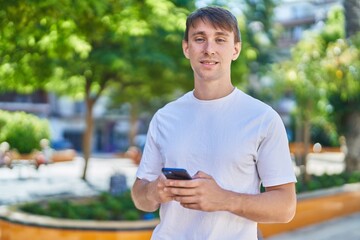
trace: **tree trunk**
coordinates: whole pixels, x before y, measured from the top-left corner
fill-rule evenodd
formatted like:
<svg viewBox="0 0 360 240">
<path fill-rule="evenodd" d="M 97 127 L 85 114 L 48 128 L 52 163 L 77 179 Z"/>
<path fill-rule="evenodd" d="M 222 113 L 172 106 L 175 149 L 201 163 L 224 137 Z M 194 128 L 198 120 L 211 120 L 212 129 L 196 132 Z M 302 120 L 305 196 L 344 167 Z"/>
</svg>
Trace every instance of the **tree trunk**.
<svg viewBox="0 0 360 240">
<path fill-rule="evenodd" d="M 131 103 L 130 118 L 130 124 L 129 139 L 130 146 L 134 146 L 135 144 L 135 137 L 138 131 L 138 122 L 137 124 L 138 116 L 138 103 L 134 102 Z"/>
<path fill-rule="evenodd" d="M 296 130 L 295 137 L 295 143 L 297 144 L 295 150 L 295 159 L 296 165 L 300 167 L 301 170 L 304 167 L 305 161 L 302 149 L 302 147 L 298 144 L 303 142 L 303 123 L 301 119 L 296 119 L 296 127 L 295 132 Z M 302 174 L 303 171 L 302 170 L 301 173 Z"/>
<path fill-rule="evenodd" d="M 297 146 L 295 152 L 295 159 L 296 163 L 300 170 L 300 174 L 303 182 L 304 183 L 308 182 L 310 180 L 310 176 L 307 171 L 307 157 L 309 152 L 310 140 L 310 130 L 311 124 L 309 120 L 305 118 L 297 119 L 296 139 Z"/>
<path fill-rule="evenodd" d="M 346 171 L 351 171 L 360 170 L 360 112 L 357 107 L 350 113 L 345 116 L 345 128 L 344 135 L 346 140 L 347 146 L 347 153 L 345 157 Z M 344 0 L 345 20 L 346 24 L 345 28 L 347 37 L 351 37 L 360 31 L 360 0 Z M 359 101 L 355 101 L 355 104 L 359 104 Z"/>
<path fill-rule="evenodd" d="M 305 119 L 304 124 L 303 134 L 304 138 L 304 153 L 303 151 L 304 157 L 304 181 L 305 183 L 309 182 L 311 177 L 310 176 L 307 170 L 307 165 L 309 150 L 311 143 L 311 137 L 310 132 L 311 124 L 309 119 Z"/>
<path fill-rule="evenodd" d="M 86 177 L 89 159 L 92 151 L 92 143 L 94 123 L 92 115 L 93 111 L 93 107 L 95 102 L 91 99 L 87 97 L 86 102 L 86 107 L 85 122 L 86 126 L 85 128 L 85 132 L 83 136 L 83 155 L 85 163 L 84 169 L 83 170 L 82 179 L 86 181 Z"/>
<path fill-rule="evenodd" d="M 360 1 L 358 0 L 344 0 L 343 3 L 345 11 L 345 23 L 346 37 L 349 37 L 355 34 L 360 31 Z"/>
<path fill-rule="evenodd" d="M 346 141 L 347 153 L 345 157 L 346 169 L 347 172 L 358 171 L 360 171 L 360 113 L 359 111 L 355 111 L 345 116 L 345 123 L 347 127 L 344 134 Z"/>
</svg>

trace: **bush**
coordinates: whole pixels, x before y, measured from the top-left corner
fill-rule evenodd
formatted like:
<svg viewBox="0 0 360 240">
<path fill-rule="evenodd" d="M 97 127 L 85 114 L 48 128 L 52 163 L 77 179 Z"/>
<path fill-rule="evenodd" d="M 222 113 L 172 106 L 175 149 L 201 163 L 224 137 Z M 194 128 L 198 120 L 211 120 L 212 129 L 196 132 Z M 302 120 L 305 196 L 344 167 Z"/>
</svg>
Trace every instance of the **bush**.
<svg viewBox="0 0 360 240">
<path fill-rule="evenodd" d="M 58 218 L 71 219 L 94 220 L 130 220 L 149 219 L 149 214 L 136 209 L 131 198 L 130 190 L 120 195 L 112 195 L 106 192 L 100 194 L 98 197 L 91 199 L 70 200 L 64 199 L 53 200 L 45 202 L 38 202 L 30 203 L 20 206 L 20 210 L 32 214 L 49 216 Z M 153 218 L 157 216 L 157 212 L 153 217 Z"/>
<path fill-rule="evenodd" d="M 11 149 L 16 149 L 19 153 L 24 154 L 30 153 L 35 149 L 40 149 L 40 140 L 44 138 L 50 139 L 50 127 L 48 121 L 45 119 L 41 119 L 34 115 L 23 112 L 12 112 L 0 111 L 0 142 L 7 141 L 10 145 Z"/>
<path fill-rule="evenodd" d="M 334 187 L 339 186 L 341 186 L 348 183 L 353 183 L 360 182 L 360 171 L 354 171 L 356 172 L 348 173 L 344 172 L 339 174 L 332 174 L 334 175 L 324 174 L 319 176 L 313 175 L 312 174 L 311 179 L 309 182 L 305 183 L 299 179 L 299 180 L 296 184 L 296 189 L 298 193 L 303 192 L 316 190 Z"/>
<path fill-rule="evenodd" d="M 0 110 L 0 142 L 3 142 L 4 140 L 3 134 L 3 130 L 5 126 L 9 121 L 11 115 L 10 113 L 6 111 Z"/>
</svg>

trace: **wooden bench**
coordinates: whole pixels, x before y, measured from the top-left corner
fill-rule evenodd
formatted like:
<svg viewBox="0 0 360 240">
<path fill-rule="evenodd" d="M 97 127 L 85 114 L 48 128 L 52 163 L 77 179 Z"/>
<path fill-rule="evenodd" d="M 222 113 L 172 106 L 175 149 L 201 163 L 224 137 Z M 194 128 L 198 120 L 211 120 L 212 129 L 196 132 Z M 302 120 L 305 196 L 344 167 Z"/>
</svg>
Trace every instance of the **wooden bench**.
<svg viewBox="0 0 360 240">
<path fill-rule="evenodd" d="M 312 144 L 312 142 L 309 146 L 307 153 L 316 153 L 335 152 L 341 152 L 341 148 L 339 147 L 326 147 L 322 146 L 318 143 Z M 305 152 L 305 147 L 303 142 L 292 142 L 289 144 L 290 152 L 290 153 L 295 154 L 304 154 Z"/>
<path fill-rule="evenodd" d="M 52 164 L 60 162 L 71 161 L 76 157 L 76 151 L 72 149 L 64 149 L 66 150 L 62 150 L 54 151 L 52 154 L 51 161 L 47 162 L 39 162 L 36 160 L 41 152 L 39 151 L 34 151 L 33 153 L 27 154 L 19 154 L 18 152 L 12 151 L 11 154 L 11 162 L 13 163 L 28 165 L 34 165 L 37 169 L 40 165 L 45 164 Z"/>
<path fill-rule="evenodd" d="M 72 161 L 76 156 L 76 151 L 72 149 L 65 149 L 67 150 L 63 150 L 55 151 L 52 156 L 52 162 L 50 163 L 63 162 L 68 161 Z"/>
</svg>

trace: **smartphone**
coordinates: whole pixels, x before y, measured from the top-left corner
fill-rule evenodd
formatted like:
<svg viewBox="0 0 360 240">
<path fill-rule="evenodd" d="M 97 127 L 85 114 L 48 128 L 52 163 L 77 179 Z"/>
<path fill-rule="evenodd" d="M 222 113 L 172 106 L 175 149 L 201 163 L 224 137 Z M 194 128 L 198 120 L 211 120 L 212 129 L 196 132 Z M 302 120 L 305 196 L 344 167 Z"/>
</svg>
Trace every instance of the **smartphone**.
<svg viewBox="0 0 360 240">
<path fill-rule="evenodd" d="M 165 175 L 167 179 L 182 180 L 191 180 L 192 178 L 189 173 L 188 173 L 186 169 L 178 168 L 162 168 L 162 171 L 164 175 Z"/>
</svg>

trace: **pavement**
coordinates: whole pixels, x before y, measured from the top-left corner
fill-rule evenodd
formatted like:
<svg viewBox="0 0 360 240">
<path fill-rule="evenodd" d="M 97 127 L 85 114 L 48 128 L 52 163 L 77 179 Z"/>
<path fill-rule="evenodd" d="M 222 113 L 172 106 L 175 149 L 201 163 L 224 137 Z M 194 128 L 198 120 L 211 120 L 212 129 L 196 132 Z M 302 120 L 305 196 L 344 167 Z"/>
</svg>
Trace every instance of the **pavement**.
<svg viewBox="0 0 360 240">
<path fill-rule="evenodd" d="M 16 166 L 12 169 L 4 168 L 0 168 L 0 206 L 4 205 L 29 201 L 46 199 L 61 196 L 89 196 L 98 194 L 101 191 L 108 191 L 110 187 L 110 177 L 115 174 L 121 174 L 125 176 L 127 186 L 131 187 L 135 179 L 135 175 L 137 167 L 130 159 L 124 158 L 119 158 L 109 155 L 99 156 L 90 159 L 88 167 L 87 178 L 87 183 L 81 179 L 84 161 L 80 156 L 69 162 L 61 162 L 42 166 L 37 170 L 33 167 L 29 165 L 20 165 Z M 266 240 L 296 240 L 300 239 L 319 240 L 331 240 L 335 239 L 360 240 L 360 230 L 357 229 L 360 225 L 360 213 L 355 214 L 314 225 L 268 238 Z M 327 154 L 315 154 L 311 155 L 308 165 L 310 173 L 321 174 L 325 172 L 329 174 L 338 173 L 344 170 L 343 155 L 336 153 L 331 153 Z"/>
<path fill-rule="evenodd" d="M 327 221 L 323 223 L 316 224 L 293 231 L 267 238 L 265 240 L 339 240 L 343 239 L 350 240 L 360 240 L 360 213 L 356 213 L 349 216 L 338 218 Z"/>
<path fill-rule="evenodd" d="M 124 158 L 102 157 L 91 158 L 89 162 L 87 174 L 87 183 L 81 179 L 84 164 L 84 160 L 80 157 L 76 157 L 73 161 L 62 162 L 46 165 L 41 165 L 37 171 L 32 165 L 16 165 L 13 169 L 5 168 L 0 168 L 0 205 L 3 205 L 28 201 L 45 199 L 57 196 L 90 196 L 98 194 L 101 191 L 108 191 L 110 187 L 110 177 L 115 174 L 120 174 L 125 175 L 128 187 L 131 187 L 135 179 L 135 174 L 138 167 L 129 159 Z"/>
</svg>

